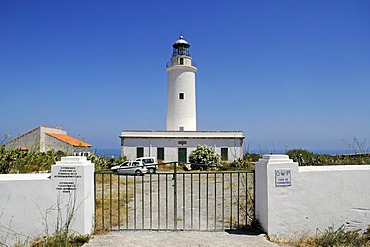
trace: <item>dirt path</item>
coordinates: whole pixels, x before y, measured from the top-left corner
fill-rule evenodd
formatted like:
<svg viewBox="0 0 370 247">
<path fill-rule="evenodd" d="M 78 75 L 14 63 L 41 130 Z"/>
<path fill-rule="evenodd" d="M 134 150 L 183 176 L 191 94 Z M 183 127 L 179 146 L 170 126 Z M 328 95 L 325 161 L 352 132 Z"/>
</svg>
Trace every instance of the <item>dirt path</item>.
<svg viewBox="0 0 370 247">
<path fill-rule="evenodd" d="M 106 246 L 117 247 L 121 246 L 130 247 L 138 246 L 149 247 L 161 247 L 165 246 L 188 247 L 225 247 L 229 246 L 236 247 L 265 247 L 280 246 L 276 244 L 269 242 L 264 235 L 259 235 L 247 234 L 239 232 L 194 232 L 190 231 L 172 232 L 144 231 L 123 231 L 117 232 L 111 232 L 105 235 L 100 235 L 96 236 L 82 247 L 101 247 Z"/>
</svg>

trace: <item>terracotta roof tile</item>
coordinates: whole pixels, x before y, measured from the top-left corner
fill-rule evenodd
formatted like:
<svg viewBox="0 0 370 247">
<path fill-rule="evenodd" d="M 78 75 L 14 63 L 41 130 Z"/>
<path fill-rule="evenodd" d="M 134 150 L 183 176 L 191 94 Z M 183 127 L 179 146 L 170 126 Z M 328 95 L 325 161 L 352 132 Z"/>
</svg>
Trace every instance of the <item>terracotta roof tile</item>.
<svg viewBox="0 0 370 247">
<path fill-rule="evenodd" d="M 64 134 L 58 134 L 54 133 L 46 132 L 46 134 L 55 138 L 62 141 L 72 145 L 76 147 L 92 147 L 92 145 L 77 139 L 68 135 Z"/>
</svg>

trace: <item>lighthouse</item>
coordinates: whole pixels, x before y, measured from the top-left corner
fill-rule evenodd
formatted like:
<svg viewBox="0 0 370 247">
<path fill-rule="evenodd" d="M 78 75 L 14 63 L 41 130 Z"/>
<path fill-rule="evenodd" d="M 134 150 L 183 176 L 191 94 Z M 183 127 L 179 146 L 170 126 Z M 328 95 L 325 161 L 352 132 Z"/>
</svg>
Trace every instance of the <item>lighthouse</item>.
<svg viewBox="0 0 370 247">
<path fill-rule="evenodd" d="M 187 162 L 189 155 L 199 145 L 206 145 L 212 147 L 216 153 L 220 155 L 222 160 L 233 162 L 235 160 L 243 157 L 243 144 L 244 136 L 242 131 L 226 131 L 228 130 L 217 131 L 197 130 L 196 101 L 196 92 L 195 75 L 197 68 L 192 60 L 189 49 L 190 45 L 182 35 L 171 45 L 173 49 L 171 59 L 166 65 L 167 79 L 167 103 L 166 130 L 123 130 L 120 136 L 121 140 L 121 155 L 126 157 L 130 160 L 142 157 L 155 157 L 159 160 L 166 162 L 171 161 Z"/>
<path fill-rule="evenodd" d="M 195 80 L 195 72 L 198 70 L 192 60 L 189 49 L 190 45 L 181 34 L 179 38 L 173 45 L 173 53 L 170 62 L 166 65 L 167 77 L 167 106 L 166 129 L 168 131 L 197 131 L 196 122 L 196 103 Z"/>
</svg>

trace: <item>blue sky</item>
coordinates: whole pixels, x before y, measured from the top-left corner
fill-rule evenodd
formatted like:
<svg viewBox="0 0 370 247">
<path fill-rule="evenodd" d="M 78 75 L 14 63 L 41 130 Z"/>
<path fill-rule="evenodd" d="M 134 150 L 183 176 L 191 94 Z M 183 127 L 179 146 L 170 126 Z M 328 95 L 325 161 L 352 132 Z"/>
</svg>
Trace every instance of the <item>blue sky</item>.
<svg viewBox="0 0 370 247">
<path fill-rule="evenodd" d="M 0 0 L 0 7 L 0 135 L 7 133 L 14 137 L 40 125 L 53 127 L 59 124 L 71 135 L 85 140 L 98 148 L 120 148 L 119 136 L 122 129 L 140 129 L 165 130 L 167 74 L 164 67 L 171 57 L 172 44 L 178 37 L 180 30 L 191 45 L 190 51 L 198 67 L 197 78 L 197 110 L 199 130 L 243 130 L 246 137 L 245 143 L 251 150 L 272 151 L 294 148 L 338 150 L 347 148 L 346 142 L 352 142 L 354 135 L 362 140 L 370 139 L 370 1 L 308 1 L 290 0 L 250 1 L 24 1 Z"/>
</svg>

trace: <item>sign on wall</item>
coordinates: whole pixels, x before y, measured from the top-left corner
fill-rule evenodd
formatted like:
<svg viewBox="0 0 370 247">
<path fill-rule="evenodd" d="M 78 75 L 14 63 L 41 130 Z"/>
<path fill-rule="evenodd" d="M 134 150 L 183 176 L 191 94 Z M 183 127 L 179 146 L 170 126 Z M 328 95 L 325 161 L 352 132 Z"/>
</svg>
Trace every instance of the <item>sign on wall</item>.
<svg viewBox="0 0 370 247">
<path fill-rule="evenodd" d="M 58 182 L 56 190 L 65 193 L 71 193 L 71 192 L 76 190 L 76 179 L 81 179 L 81 175 L 77 172 L 77 168 L 74 166 L 58 166 L 60 167 L 55 167 L 57 168 L 56 172 L 53 177 L 55 178 L 59 178 L 60 179 Z"/>
<path fill-rule="evenodd" d="M 280 170 L 275 170 L 275 185 L 276 187 L 291 186 L 291 170 L 289 169 L 278 169 Z"/>
</svg>

